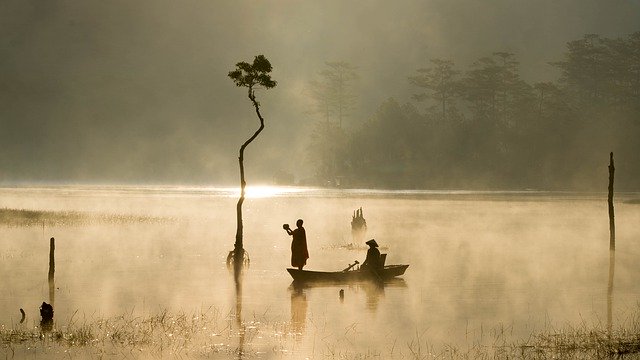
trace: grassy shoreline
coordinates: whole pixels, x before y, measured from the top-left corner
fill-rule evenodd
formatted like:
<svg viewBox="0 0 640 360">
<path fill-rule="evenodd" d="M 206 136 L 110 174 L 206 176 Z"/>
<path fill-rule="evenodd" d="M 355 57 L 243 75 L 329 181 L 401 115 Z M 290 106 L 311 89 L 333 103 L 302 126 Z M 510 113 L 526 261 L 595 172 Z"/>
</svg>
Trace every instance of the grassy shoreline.
<svg viewBox="0 0 640 360">
<path fill-rule="evenodd" d="M 223 313 L 213 307 L 194 314 L 160 312 L 154 315 L 139 317 L 128 314 L 105 319 L 79 321 L 73 316 L 63 324 L 56 323 L 52 331 L 43 332 L 38 325 L 15 324 L 9 327 L 0 324 L 0 354 L 7 358 L 36 357 L 40 355 L 44 358 L 123 358 L 219 358 L 240 357 L 249 359 L 270 358 L 405 359 L 563 359 L 640 358 L 640 320 L 636 314 L 619 326 L 609 329 L 601 324 L 588 325 L 584 324 L 577 328 L 566 326 L 560 329 L 549 329 L 532 333 L 528 339 L 514 339 L 503 327 L 493 330 L 493 338 L 481 343 L 477 340 L 469 339 L 469 345 L 465 347 L 433 344 L 417 335 L 404 343 L 398 344 L 396 349 L 372 349 L 364 351 L 345 349 L 336 349 L 329 351 L 314 349 L 313 354 L 304 354 L 296 345 L 299 338 L 312 335 L 296 332 L 295 324 L 265 320 L 239 321 L 233 312 Z"/>
<path fill-rule="evenodd" d="M 75 226 L 97 224 L 114 224 L 137 223 L 160 223 L 169 221 L 172 219 L 157 217 L 133 215 L 123 215 L 99 213 L 72 211 L 55 211 L 0 208 L 0 226 L 17 227 L 48 226 Z"/>
</svg>

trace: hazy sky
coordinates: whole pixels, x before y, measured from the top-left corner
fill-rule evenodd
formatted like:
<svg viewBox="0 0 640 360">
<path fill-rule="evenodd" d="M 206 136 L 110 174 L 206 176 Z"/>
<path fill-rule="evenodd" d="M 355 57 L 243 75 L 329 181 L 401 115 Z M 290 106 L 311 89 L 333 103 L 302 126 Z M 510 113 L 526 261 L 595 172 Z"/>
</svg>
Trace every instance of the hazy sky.
<svg viewBox="0 0 640 360">
<path fill-rule="evenodd" d="M 346 61 L 358 66 L 360 103 L 354 122 L 364 120 L 386 98 L 393 97 L 404 103 L 412 92 L 406 78 L 433 57 L 454 58 L 461 67 L 482 56 L 505 50 L 517 53 L 526 81 L 554 80 L 558 74 L 547 62 L 559 60 L 567 42 L 590 32 L 616 38 L 640 30 L 640 0 L 543 0 L 305 1 L 129 1 L 80 0 L 74 1 L 7 0 L 0 2 L 0 183 L 48 183 L 53 182 L 234 184 L 238 183 L 237 156 L 238 146 L 259 126 L 245 91 L 235 87 L 227 75 L 237 61 L 251 61 L 256 54 L 264 54 L 273 64 L 277 88 L 257 93 L 268 128 L 246 151 L 247 181 L 268 182 L 279 167 L 302 177 L 310 174 L 303 154 L 313 117 L 305 113 L 308 101 L 303 94 L 306 85 L 327 61 Z"/>
</svg>

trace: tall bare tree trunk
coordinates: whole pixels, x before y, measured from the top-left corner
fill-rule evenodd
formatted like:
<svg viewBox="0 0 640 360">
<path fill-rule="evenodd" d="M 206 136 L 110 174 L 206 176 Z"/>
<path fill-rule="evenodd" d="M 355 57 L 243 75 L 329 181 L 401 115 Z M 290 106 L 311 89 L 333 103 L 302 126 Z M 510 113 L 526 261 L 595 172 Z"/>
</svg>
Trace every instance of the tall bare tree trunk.
<svg viewBox="0 0 640 360">
<path fill-rule="evenodd" d="M 240 269 L 244 258 L 243 237 L 243 230 L 242 207 L 245 197 L 245 191 L 246 185 L 243 160 L 244 160 L 244 153 L 245 149 L 260 133 L 264 128 L 264 120 L 261 115 L 259 109 L 259 104 L 256 100 L 253 88 L 249 86 L 248 95 L 249 99 L 252 101 L 257 115 L 260 121 L 260 126 L 256 132 L 240 147 L 239 154 L 239 162 L 240 174 L 241 190 L 240 197 L 237 203 L 236 211 L 237 215 L 237 227 L 234 248 L 234 262 L 236 270 Z"/>
</svg>

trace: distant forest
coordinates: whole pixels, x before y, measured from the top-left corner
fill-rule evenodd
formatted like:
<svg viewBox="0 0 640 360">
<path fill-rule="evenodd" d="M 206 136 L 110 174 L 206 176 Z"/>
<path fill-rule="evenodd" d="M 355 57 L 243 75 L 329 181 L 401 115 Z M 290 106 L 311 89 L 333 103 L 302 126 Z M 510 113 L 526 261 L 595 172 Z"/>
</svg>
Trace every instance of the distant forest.
<svg viewBox="0 0 640 360">
<path fill-rule="evenodd" d="M 640 190 L 640 42 L 640 31 L 621 38 L 607 38 L 592 34 L 568 43 L 562 58 L 550 64 L 559 70 L 560 76 L 555 82 L 528 83 L 521 78 L 516 53 L 497 52 L 478 59 L 465 69 L 458 68 L 454 59 L 432 59 L 426 67 L 407 74 L 407 83 L 416 91 L 412 99 L 389 99 L 380 104 L 374 115 L 359 126 L 344 126 L 358 99 L 352 85 L 358 75 L 356 68 L 346 63 L 327 63 L 327 67 L 311 85 L 311 96 L 319 119 L 311 135 L 308 157 L 315 170 L 314 184 L 350 187 L 448 189 L 454 188 L 477 189 L 606 190 L 609 152 L 615 152 L 618 190 Z"/>
</svg>

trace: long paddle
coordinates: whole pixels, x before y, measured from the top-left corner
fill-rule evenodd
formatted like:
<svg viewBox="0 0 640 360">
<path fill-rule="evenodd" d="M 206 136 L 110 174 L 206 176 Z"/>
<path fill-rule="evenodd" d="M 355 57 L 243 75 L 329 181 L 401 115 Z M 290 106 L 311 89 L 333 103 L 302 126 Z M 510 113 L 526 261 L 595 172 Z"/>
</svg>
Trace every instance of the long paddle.
<svg viewBox="0 0 640 360">
<path fill-rule="evenodd" d="M 355 260 L 354 264 L 350 264 L 347 268 L 343 270 L 343 272 L 347 272 L 348 271 L 353 267 L 358 264 L 359 264 L 359 261 Z"/>
</svg>

